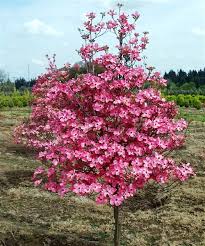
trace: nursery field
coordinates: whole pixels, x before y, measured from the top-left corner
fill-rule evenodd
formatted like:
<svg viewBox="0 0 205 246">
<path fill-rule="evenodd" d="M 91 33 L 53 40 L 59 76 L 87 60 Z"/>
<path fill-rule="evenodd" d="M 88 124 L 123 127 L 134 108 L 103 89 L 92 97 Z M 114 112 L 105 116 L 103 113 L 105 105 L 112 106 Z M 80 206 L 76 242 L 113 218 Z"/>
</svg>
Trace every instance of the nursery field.
<svg viewBox="0 0 205 246">
<path fill-rule="evenodd" d="M 78 197 L 71 194 L 63 198 L 45 191 L 40 190 L 34 187 L 31 181 L 32 171 L 40 164 L 34 160 L 34 153 L 21 146 L 14 144 L 12 140 L 12 131 L 17 124 L 24 118 L 28 116 L 30 108 L 12 108 L 12 109 L 0 111 L 0 245 L 5 246 L 59 246 L 63 245 L 78 246 L 107 246 L 112 245 L 113 227 L 113 212 L 111 207 L 96 205 L 92 198 Z M 190 123 L 187 133 L 187 138 L 186 145 L 180 150 L 172 154 L 178 160 L 183 160 L 192 164 L 197 175 L 187 182 L 172 189 L 168 192 L 162 191 L 155 185 L 150 184 L 134 198 L 128 201 L 121 207 L 122 233 L 122 245 L 129 246 L 205 246 L 205 240 L 205 128 L 205 108 L 198 110 L 190 108 L 180 108 L 181 115 L 187 119 Z"/>
</svg>

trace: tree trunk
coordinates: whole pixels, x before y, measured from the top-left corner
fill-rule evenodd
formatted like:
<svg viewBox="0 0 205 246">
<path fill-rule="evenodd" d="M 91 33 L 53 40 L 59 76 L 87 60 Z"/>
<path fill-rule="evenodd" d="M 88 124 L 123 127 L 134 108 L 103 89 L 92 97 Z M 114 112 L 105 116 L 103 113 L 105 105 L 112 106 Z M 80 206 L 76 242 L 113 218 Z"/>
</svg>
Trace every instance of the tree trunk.
<svg viewBox="0 0 205 246">
<path fill-rule="evenodd" d="M 120 246 L 120 228 L 119 213 L 119 208 L 118 206 L 114 206 L 114 214 L 115 226 L 114 241 L 114 246 Z"/>
</svg>

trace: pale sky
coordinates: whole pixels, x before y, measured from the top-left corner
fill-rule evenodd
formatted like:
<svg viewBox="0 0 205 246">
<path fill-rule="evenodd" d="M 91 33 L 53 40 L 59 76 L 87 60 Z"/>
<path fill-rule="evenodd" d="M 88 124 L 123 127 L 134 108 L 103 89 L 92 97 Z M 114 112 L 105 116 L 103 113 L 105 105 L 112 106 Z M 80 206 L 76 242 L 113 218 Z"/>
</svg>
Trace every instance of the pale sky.
<svg viewBox="0 0 205 246">
<path fill-rule="evenodd" d="M 57 65 L 62 66 L 65 62 L 73 63 L 79 61 L 80 59 L 76 51 L 82 44 L 77 28 L 82 26 L 85 13 L 93 11 L 98 13 L 109 9 L 119 1 L 111 0 L 6 0 L 0 0 L 0 68 L 9 73 L 11 80 L 15 77 L 24 76 L 27 78 L 27 68 L 29 63 L 31 77 L 37 76 L 43 72 L 46 65 L 45 55 L 56 53 L 57 57 Z M 141 15 L 137 25 L 139 32 L 145 31 L 149 31 L 150 43 L 146 52 L 148 59 L 148 64 L 156 67 L 159 71 L 163 72 L 172 69 L 176 70 L 181 68 L 187 71 L 191 69 L 205 68 L 205 0 L 122 0 L 127 11 L 138 11 Z"/>
</svg>

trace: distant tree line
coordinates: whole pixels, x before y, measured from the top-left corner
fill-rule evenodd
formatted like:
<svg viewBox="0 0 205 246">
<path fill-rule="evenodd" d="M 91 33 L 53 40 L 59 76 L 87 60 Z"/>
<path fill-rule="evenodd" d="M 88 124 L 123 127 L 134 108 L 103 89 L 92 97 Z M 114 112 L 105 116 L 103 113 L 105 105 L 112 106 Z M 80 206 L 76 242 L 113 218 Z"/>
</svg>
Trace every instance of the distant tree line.
<svg viewBox="0 0 205 246">
<path fill-rule="evenodd" d="M 20 78 L 16 79 L 14 83 L 15 83 L 15 85 L 16 89 L 21 91 L 22 89 L 22 91 L 26 89 L 31 89 L 35 83 L 37 81 L 34 79 L 29 80 L 31 81 L 26 81 L 26 79 L 22 77 L 23 78 Z"/>
<path fill-rule="evenodd" d="M 173 70 L 168 71 L 170 72 L 165 72 L 164 78 L 168 80 L 168 86 L 163 92 L 168 95 L 187 94 L 191 94 L 195 95 L 199 94 L 201 95 L 205 95 L 205 68 L 198 70 L 191 70 L 188 72 L 186 72 L 181 69 L 176 72 Z M 0 93 L 10 94 L 17 90 L 23 93 L 26 90 L 32 91 L 31 90 L 36 81 L 34 78 L 29 81 L 22 77 L 16 79 L 12 83 L 11 81 L 6 73 L 2 70 L 0 70 Z M 86 72 L 86 67 L 82 64 L 77 63 L 72 67 L 68 69 L 70 74 L 69 78 L 73 78 L 77 76 Z M 95 67 L 95 73 L 100 73 L 104 70 L 99 67 Z M 66 68 L 61 68 L 64 69 Z"/>
<path fill-rule="evenodd" d="M 167 94 L 200 94 L 205 95 L 205 67 L 202 71 L 202 69 L 198 70 L 191 70 L 188 72 L 186 72 L 181 69 L 177 72 L 176 73 L 174 70 L 170 70 L 167 74 L 167 71 L 164 75 L 164 78 L 168 80 L 168 86 L 166 90 Z"/>
<path fill-rule="evenodd" d="M 31 91 L 32 88 L 36 81 L 35 79 L 32 79 L 28 81 L 25 78 L 21 77 L 16 79 L 12 82 L 9 78 L 7 74 L 2 70 L 0 68 L 0 93 L 2 93 L 6 95 L 12 94 L 13 92 L 18 91 L 21 93 L 25 93 L 23 92 L 27 90 L 30 91 Z"/>
</svg>

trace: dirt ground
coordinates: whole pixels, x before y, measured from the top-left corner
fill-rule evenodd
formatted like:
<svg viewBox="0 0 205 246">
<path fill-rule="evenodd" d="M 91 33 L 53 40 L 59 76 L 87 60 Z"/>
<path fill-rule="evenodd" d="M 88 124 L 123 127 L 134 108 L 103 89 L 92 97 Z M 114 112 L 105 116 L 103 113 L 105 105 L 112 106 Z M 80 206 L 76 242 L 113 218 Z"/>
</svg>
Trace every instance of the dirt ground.
<svg viewBox="0 0 205 246">
<path fill-rule="evenodd" d="M 99 206 L 90 198 L 69 195 L 62 199 L 55 194 L 40 190 L 34 187 L 31 181 L 31 176 L 33 171 L 39 164 L 34 158 L 33 153 L 20 146 L 15 145 L 12 141 L 12 130 L 22 119 L 28 115 L 30 109 L 14 109 L 0 112 L 0 245 L 5 246 L 59 246 L 63 245 L 78 246 L 96 246 L 94 245 L 107 246 L 112 245 L 113 229 L 113 212 L 111 207 L 107 206 Z M 131 200 L 127 201 L 121 209 L 122 233 L 122 245 L 131 246 L 205 246 L 205 122 L 203 122 L 205 111 L 187 111 L 183 113 L 188 119 L 197 120 L 191 123 L 187 134 L 187 141 L 185 147 L 173 154 L 176 159 L 190 162 L 194 167 L 197 174 L 194 178 L 168 192 L 159 192 L 159 188 L 155 185 L 150 185 Z"/>
</svg>

